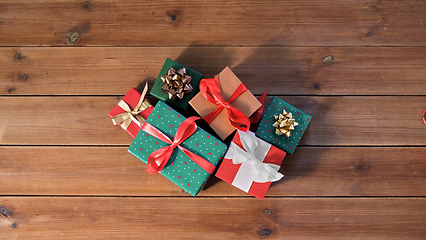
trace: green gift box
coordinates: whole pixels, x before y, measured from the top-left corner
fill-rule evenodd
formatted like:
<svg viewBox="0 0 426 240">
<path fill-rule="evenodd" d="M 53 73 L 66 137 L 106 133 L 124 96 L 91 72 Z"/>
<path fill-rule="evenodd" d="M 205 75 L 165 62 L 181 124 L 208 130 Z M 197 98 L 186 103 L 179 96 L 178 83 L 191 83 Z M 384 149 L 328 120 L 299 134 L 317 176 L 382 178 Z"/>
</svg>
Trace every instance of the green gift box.
<svg viewBox="0 0 426 240">
<path fill-rule="evenodd" d="M 197 195 L 211 174 L 199 166 L 188 157 L 184 152 L 177 147 L 175 147 L 169 160 L 165 166 L 160 172 L 162 175 L 193 196 Z M 196 131 L 179 145 L 182 147 L 203 158 L 216 167 L 228 148 L 225 144 L 202 129 L 198 127 Z M 172 140 L 178 128 L 185 119 L 185 118 L 173 109 L 163 102 L 159 101 L 145 122 L 150 124 L 158 129 Z M 170 144 L 166 143 L 147 133 L 142 129 L 138 134 L 128 149 L 129 152 L 147 164 L 148 157 L 153 152 Z"/>
<path fill-rule="evenodd" d="M 172 60 L 167 58 L 151 90 L 150 94 L 172 106 L 183 110 L 187 110 L 189 100 L 198 92 L 199 88 L 199 84 L 203 76 L 203 75 Z M 191 79 L 190 83 L 193 89 L 190 93 L 185 93 L 182 99 L 178 99 L 174 101 L 170 99 L 168 93 L 162 91 L 162 87 L 164 83 L 161 78 L 163 75 L 167 75 L 169 68 L 173 68 L 176 72 L 177 71 L 182 68 L 186 68 L 186 75 L 191 76 L 192 80 Z"/>
<path fill-rule="evenodd" d="M 312 116 L 297 108 L 284 101 L 277 97 L 273 97 L 273 99 L 264 113 L 258 127 L 256 131 L 256 135 L 260 138 L 287 152 L 288 153 L 292 154 L 296 148 L 309 124 L 312 118 Z M 298 124 L 291 132 L 291 136 L 289 137 L 282 135 L 277 135 L 275 132 L 275 128 L 273 125 L 275 121 L 274 116 L 279 116 L 283 111 L 284 110 L 288 113 L 292 113 L 293 117 Z"/>
</svg>

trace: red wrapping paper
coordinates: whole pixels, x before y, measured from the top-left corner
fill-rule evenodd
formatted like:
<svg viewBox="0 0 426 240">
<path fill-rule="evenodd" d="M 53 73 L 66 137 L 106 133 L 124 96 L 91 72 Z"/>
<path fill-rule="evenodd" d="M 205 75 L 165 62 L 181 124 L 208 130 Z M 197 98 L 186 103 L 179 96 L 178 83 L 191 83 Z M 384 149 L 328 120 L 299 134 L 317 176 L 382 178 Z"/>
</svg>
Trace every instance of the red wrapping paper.
<svg viewBox="0 0 426 240">
<path fill-rule="evenodd" d="M 129 105 L 132 110 L 135 108 L 138 103 L 140 98 L 141 98 L 141 94 L 135 89 L 131 88 L 128 92 L 122 99 L 124 101 Z M 135 138 L 141 128 L 135 123 L 132 121 L 126 131 L 134 138 Z M 121 107 L 117 105 L 113 109 L 109 114 L 110 117 L 113 118 L 112 117 L 125 112 Z M 149 116 L 152 111 L 154 107 L 150 105 L 150 107 L 143 111 L 138 115 L 142 116 L 145 119 Z"/>
<path fill-rule="evenodd" d="M 233 164 L 232 159 L 224 158 L 215 176 L 226 182 L 232 185 L 235 177 L 240 168 L 241 164 Z M 281 165 L 286 153 L 280 149 L 276 147 L 271 145 L 271 147 L 268 152 L 263 162 L 265 163 L 269 163 L 277 165 Z M 257 198 L 262 200 L 265 196 L 272 182 L 267 182 L 263 183 L 253 182 L 248 192 L 249 194 L 254 196 Z M 241 148 L 243 148 L 238 131 L 237 131 L 232 141 Z"/>
</svg>

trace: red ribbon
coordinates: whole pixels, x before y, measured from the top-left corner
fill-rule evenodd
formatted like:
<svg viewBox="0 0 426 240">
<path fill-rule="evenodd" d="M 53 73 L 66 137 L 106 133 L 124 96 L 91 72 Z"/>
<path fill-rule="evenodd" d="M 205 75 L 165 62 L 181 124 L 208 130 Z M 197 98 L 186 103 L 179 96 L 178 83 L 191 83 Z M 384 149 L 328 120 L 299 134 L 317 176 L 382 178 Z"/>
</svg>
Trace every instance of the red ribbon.
<svg viewBox="0 0 426 240">
<path fill-rule="evenodd" d="M 268 90 L 258 98 L 258 100 L 261 104 L 262 106 L 254 113 L 253 114 L 250 119 L 251 123 L 257 123 L 260 119 L 261 118 L 264 107 L 265 99 L 266 101 L 266 96 L 268 92 Z"/>
<path fill-rule="evenodd" d="M 422 116 L 423 121 L 426 126 L 426 118 L 425 120 L 426 109 L 425 109 Z"/>
<path fill-rule="evenodd" d="M 153 126 L 146 122 L 143 124 L 141 129 L 158 139 L 171 145 L 169 145 L 159 149 L 151 153 L 148 158 L 147 163 L 147 172 L 153 174 L 161 171 L 165 166 L 169 160 L 175 148 L 177 147 L 185 153 L 189 158 L 206 171 L 212 174 L 216 167 L 203 158 L 180 146 L 181 143 L 183 142 L 195 132 L 197 128 L 195 121 L 201 118 L 197 117 L 189 117 L 179 126 L 177 130 L 173 141 L 171 141 L 169 137 L 159 130 Z"/>
<path fill-rule="evenodd" d="M 230 105 L 236 98 L 244 92 L 248 90 L 246 86 L 242 82 L 234 92 L 228 101 L 224 100 L 224 99 L 221 93 L 219 79 L 217 74 L 214 78 L 206 79 L 202 79 L 199 86 L 201 92 L 208 101 L 214 104 L 219 106 L 216 110 L 206 115 L 203 119 L 209 124 L 210 124 L 225 107 L 227 109 L 230 124 L 236 128 L 242 131 L 248 131 L 250 127 L 250 121 L 248 117 L 238 109 Z"/>
</svg>

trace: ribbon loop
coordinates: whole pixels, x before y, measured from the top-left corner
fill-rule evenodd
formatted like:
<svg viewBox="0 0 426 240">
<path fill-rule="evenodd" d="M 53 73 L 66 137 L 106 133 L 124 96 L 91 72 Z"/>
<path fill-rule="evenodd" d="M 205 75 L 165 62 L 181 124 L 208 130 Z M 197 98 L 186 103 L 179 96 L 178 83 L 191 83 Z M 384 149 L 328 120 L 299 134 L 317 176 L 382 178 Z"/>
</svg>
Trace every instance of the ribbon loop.
<svg viewBox="0 0 426 240">
<path fill-rule="evenodd" d="M 121 100 L 118 104 L 125 112 L 112 117 L 113 124 L 116 125 L 122 122 L 121 126 L 125 131 L 130 125 L 132 121 L 140 127 L 144 124 L 145 120 L 142 116 L 138 115 L 142 112 L 152 106 L 151 105 L 148 100 L 145 99 L 146 94 L 148 89 L 148 84 L 147 82 L 139 100 L 133 111 L 125 101 Z"/>
<path fill-rule="evenodd" d="M 214 78 L 206 79 L 202 79 L 200 83 L 200 91 L 208 101 L 214 104 L 219 106 L 216 110 L 204 116 L 204 119 L 209 125 L 225 107 L 226 108 L 230 124 L 236 128 L 242 131 L 248 131 L 250 127 L 250 121 L 248 117 L 238 109 L 232 106 L 231 103 L 239 96 L 244 92 L 248 90 L 246 86 L 242 82 L 239 86 L 234 92 L 227 102 L 223 97 L 220 88 L 220 84 L 218 78 L 218 74 Z"/>
<path fill-rule="evenodd" d="M 189 117 L 183 121 L 176 131 L 175 137 L 173 141 L 166 135 L 162 132 L 153 126 L 146 122 L 142 125 L 142 130 L 153 136 L 158 139 L 170 145 L 166 146 L 162 148 L 158 149 L 150 154 L 147 161 L 147 172 L 153 174 L 161 171 L 165 167 L 171 156 L 175 148 L 177 147 L 181 150 L 193 161 L 202 168 L 211 174 L 212 174 L 215 168 L 210 162 L 186 149 L 180 145 L 182 143 L 194 133 L 197 129 L 196 120 L 201 119 L 198 117 Z"/>
</svg>

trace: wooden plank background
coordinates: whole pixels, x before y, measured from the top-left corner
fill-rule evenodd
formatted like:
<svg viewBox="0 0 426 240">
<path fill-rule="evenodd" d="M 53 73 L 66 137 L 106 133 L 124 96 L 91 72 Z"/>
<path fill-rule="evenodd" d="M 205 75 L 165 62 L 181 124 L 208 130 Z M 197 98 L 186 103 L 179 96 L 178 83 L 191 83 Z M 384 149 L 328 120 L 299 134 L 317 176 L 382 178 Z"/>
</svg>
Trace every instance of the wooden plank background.
<svg viewBox="0 0 426 240">
<path fill-rule="evenodd" d="M 0 230 L 2 239 L 304 239 L 426 239 L 426 127 L 421 118 L 426 104 L 426 0 L 392 1 L 319 0 L 295 1 L 160 1 L 64 0 L 58 1 L 34 0 L 0 0 Z M 265 199 L 261 201 L 214 177 L 210 178 L 202 192 L 196 197 L 191 197 L 159 174 L 152 176 L 145 171 L 146 166 L 126 151 L 133 139 L 120 128 L 112 125 L 108 113 L 131 87 L 141 88 L 146 81 L 152 85 L 166 57 L 173 59 L 210 77 L 228 65 L 256 96 L 266 91 L 312 114 L 313 119 L 296 152 L 286 157 L 280 170 L 285 176 L 281 181 L 272 184 Z M 196 114 L 191 110 L 184 115 Z"/>
<path fill-rule="evenodd" d="M 364 239 L 368 238 L 383 239 L 422 239 L 425 232 L 417 227 L 426 221 L 426 212 L 424 206 L 426 202 L 424 198 L 389 198 L 381 199 L 359 198 L 355 199 L 289 198 L 271 198 L 261 201 L 254 198 L 139 198 L 95 197 L 91 198 L 49 197 L 9 197 L 0 199 L 12 209 L 8 218 L 2 218 L 1 226 L 10 230 L 2 234 L 6 239 L 21 238 L 43 238 L 60 239 L 64 238 L 81 239 L 103 239 L 107 238 L 134 239 L 173 239 L 261 239 L 266 238 L 285 239 Z M 372 231 L 367 233 L 366 228 Z M 61 214 L 51 214 L 53 212 Z"/>
<path fill-rule="evenodd" d="M 242 81 L 257 95 L 269 90 L 271 95 L 424 95 L 426 87 L 425 74 L 426 76 L 426 48 L 385 47 L 286 47 L 268 46 L 268 47 L 135 47 L 128 48 L 118 47 L 89 47 L 79 48 L 57 47 L 53 48 L 17 47 L 0 48 L 0 95 L 121 95 L 128 91 L 129 86 L 136 86 L 143 80 L 154 81 L 166 57 L 174 59 L 191 68 L 196 69 L 207 77 L 212 77 L 222 70 L 225 66 L 229 66 Z"/>
<path fill-rule="evenodd" d="M 160 175 L 150 175 L 145 171 L 146 166 L 133 156 L 127 153 L 127 147 L 2 147 L 2 174 L 0 178 L 2 193 L 6 195 L 67 195 L 80 196 L 85 195 L 108 196 L 189 196 L 176 186 Z M 425 182 L 426 170 L 425 158 L 426 154 L 426 149 L 422 147 L 300 147 L 294 154 L 286 157 L 280 170 L 286 177 L 280 181 L 274 183 L 268 192 L 268 196 L 282 197 L 287 196 L 370 196 L 412 196 L 421 197 L 426 194 L 426 186 Z M 224 182 L 212 177 L 199 196 L 247 196 L 244 192 Z"/>
<path fill-rule="evenodd" d="M 219 45 L 268 45 L 333 46 L 364 45 L 425 46 L 424 18 L 426 21 L 426 2 L 421 0 L 399 1 L 368 1 L 346 0 L 330 1 L 326 0 L 304 1 L 254 1 L 217 1 L 213 2 L 205 0 L 181 1 L 172 1 L 126 0 L 122 1 L 100 0 L 75 1 L 71 0 L 52 1 L 44 0 L 2 0 L 0 14 L 2 15 L 1 24 L 0 45 L 5 46 L 95 46 L 160 46 Z"/>
</svg>

